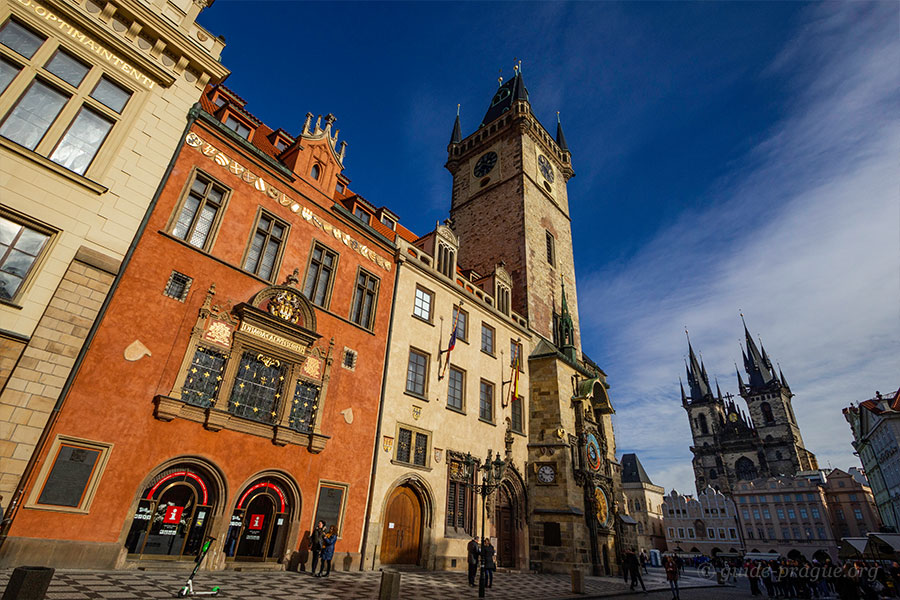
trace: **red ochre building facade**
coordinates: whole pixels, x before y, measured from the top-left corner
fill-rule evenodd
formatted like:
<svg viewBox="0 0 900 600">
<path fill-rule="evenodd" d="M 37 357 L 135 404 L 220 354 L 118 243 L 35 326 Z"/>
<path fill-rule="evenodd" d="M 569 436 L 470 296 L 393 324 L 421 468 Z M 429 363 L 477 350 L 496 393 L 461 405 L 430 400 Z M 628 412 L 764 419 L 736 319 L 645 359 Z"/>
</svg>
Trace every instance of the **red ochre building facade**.
<svg viewBox="0 0 900 600">
<path fill-rule="evenodd" d="M 191 560 L 205 536 L 215 536 L 207 566 L 216 570 L 250 562 L 278 564 L 298 549 L 306 562 L 309 532 L 318 517 L 339 528 L 335 568 L 358 568 L 373 456 L 394 281 L 394 236 L 412 237 L 387 209 L 377 209 L 349 190 L 342 170 L 345 147 L 332 131 L 333 116 L 307 120 L 299 136 L 271 130 L 245 110 L 243 100 L 223 86 L 209 88 L 189 117 L 184 137 L 105 311 L 28 478 L 0 557 L 4 565 L 45 564 L 60 567 L 127 568 L 162 560 Z"/>
</svg>

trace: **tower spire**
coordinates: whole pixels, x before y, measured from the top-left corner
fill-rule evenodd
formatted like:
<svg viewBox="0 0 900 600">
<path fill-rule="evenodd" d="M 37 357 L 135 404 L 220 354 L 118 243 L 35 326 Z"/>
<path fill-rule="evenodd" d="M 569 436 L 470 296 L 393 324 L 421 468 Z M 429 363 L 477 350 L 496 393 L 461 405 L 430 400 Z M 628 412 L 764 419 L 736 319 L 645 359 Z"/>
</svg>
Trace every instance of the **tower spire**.
<svg viewBox="0 0 900 600">
<path fill-rule="evenodd" d="M 567 143 L 561 124 L 560 115 L 559 111 L 557 111 L 557 120 L 558 118 L 556 137 L 556 142 L 560 149 L 564 152 L 569 152 L 569 149 Z"/>
<path fill-rule="evenodd" d="M 559 339 L 561 351 L 569 358 L 574 361 L 577 360 L 575 341 L 575 330 L 573 320 L 569 312 L 566 297 L 563 276 L 560 277 L 561 285 L 561 302 L 560 325 L 560 332 Z"/>
<path fill-rule="evenodd" d="M 461 134 L 460 115 L 460 104 L 458 104 L 456 117 L 451 136 L 450 144 L 456 144 L 460 143 L 462 138 Z"/>
<path fill-rule="evenodd" d="M 745 331 L 745 341 L 747 349 L 745 357 L 745 365 L 749 378 L 749 385 L 754 388 L 761 387 L 768 385 L 775 377 L 768 364 L 768 358 L 764 358 L 753 339 L 747 327 L 743 314 L 740 314 Z"/>
<path fill-rule="evenodd" d="M 691 399 L 695 401 L 703 399 L 710 399 L 712 396 L 704 368 L 702 368 L 692 347 L 687 329 L 685 331 L 689 346 L 689 382 L 691 393 Z"/>
<path fill-rule="evenodd" d="M 683 406 L 687 406 L 688 403 L 682 379 L 679 376 L 679 381 L 681 393 L 681 397 Z"/>
</svg>

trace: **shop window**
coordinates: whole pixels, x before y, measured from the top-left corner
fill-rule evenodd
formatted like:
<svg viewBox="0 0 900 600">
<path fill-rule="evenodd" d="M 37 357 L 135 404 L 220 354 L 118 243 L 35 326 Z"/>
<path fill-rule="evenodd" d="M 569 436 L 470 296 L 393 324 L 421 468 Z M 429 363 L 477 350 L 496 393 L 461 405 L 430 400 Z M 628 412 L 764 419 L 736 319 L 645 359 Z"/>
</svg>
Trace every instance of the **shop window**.
<svg viewBox="0 0 900 600">
<path fill-rule="evenodd" d="M 256 275 L 265 280 L 270 281 L 274 278 L 277 272 L 288 230 L 287 224 L 261 210 L 243 263 L 243 269 Z"/>
<path fill-rule="evenodd" d="M 512 400 L 511 407 L 511 419 L 510 426 L 512 431 L 518 433 L 524 433 L 523 422 L 523 409 L 524 399 L 522 396 L 518 396 Z"/>
<path fill-rule="evenodd" d="M 398 462 L 425 467 L 428 462 L 428 434 L 420 430 L 414 430 L 410 428 L 398 427 L 396 459 Z"/>
<path fill-rule="evenodd" d="M 215 488 L 207 475 L 191 465 L 178 465 L 157 475 L 142 494 L 125 543 L 128 553 L 132 555 L 152 556 L 193 557 L 199 551 L 204 540 L 216 505 Z"/>
<path fill-rule="evenodd" d="M 432 312 L 432 306 L 434 297 L 433 293 L 421 287 L 417 286 L 415 293 L 413 312 L 413 315 L 426 321 L 431 322 Z"/>
<path fill-rule="evenodd" d="M 87 513 L 89 509 L 108 457 L 110 445 L 63 436 L 59 436 L 54 440 L 31 496 L 28 507 L 43 508 L 69 512 Z"/>
<path fill-rule="evenodd" d="M 462 412 L 464 407 L 465 372 L 457 367 L 449 366 L 449 376 L 447 400 L 448 407 L 456 410 Z"/>
<path fill-rule="evenodd" d="M 327 309 L 330 300 L 330 295 L 338 258 L 338 254 L 318 242 L 314 242 L 304 287 L 304 294 L 312 303 Z"/>
<path fill-rule="evenodd" d="M 168 297 L 184 302 L 186 298 L 193 279 L 186 275 L 173 270 L 171 273 L 163 293 Z"/>
<path fill-rule="evenodd" d="M 452 451 L 448 451 L 447 507 L 445 527 L 447 532 L 462 535 L 472 535 L 474 531 L 474 512 L 473 508 L 475 503 L 474 473 L 467 475 L 463 455 Z"/>
<path fill-rule="evenodd" d="M 455 325 L 456 340 L 467 341 L 467 337 L 468 313 L 457 306 L 454 305 L 452 315 L 453 321 Z"/>
<path fill-rule="evenodd" d="M 350 317 L 352 322 L 366 329 L 372 329 L 374 325 L 374 318 L 379 285 L 379 280 L 373 275 L 361 269 L 360 268 L 357 278 L 357 283 Z"/>
<path fill-rule="evenodd" d="M 283 555 L 286 539 L 288 533 L 292 508 L 288 494 L 283 483 L 276 479 L 267 478 L 255 482 L 242 492 L 232 514 L 224 547 L 226 557 L 236 560 L 269 561 L 279 560 Z"/>
<path fill-rule="evenodd" d="M 420 351 L 411 349 L 409 355 L 406 385 L 406 392 L 417 396 L 424 397 L 426 392 L 428 377 L 428 373 L 429 355 Z"/>
<path fill-rule="evenodd" d="M 481 420 L 493 422 L 494 418 L 494 386 L 492 383 L 482 380 L 480 383 L 480 397 L 479 416 Z"/>
<path fill-rule="evenodd" d="M 0 44 L 27 60 L 26 64 L 20 66 L 12 56 L 0 59 L 0 91 L 4 90 L 17 75 L 23 71 L 31 80 L 0 123 L 0 135 L 25 148 L 48 157 L 52 161 L 73 172 L 84 176 L 117 123 L 134 92 L 104 73 L 100 67 L 94 67 L 59 46 L 59 41 L 35 33 L 13 20 L 8 20 L 0 29 Z"/>
<path fill-rule="evenodd" d="M 19 298 L 28 280 L 34 274 L 35 268 L 48 248 L 55 231 L 10 213 L 0 212 L 0 300 L 14 302 Z"/>
<path fill-rule="evenodd" d="M 482 351 L 493 356 L 494 352 L 494 344 L 495 332 L 494 328 L 482 322 L 481 349 Z"/>
<path fill-rule="evenodd" d="M 187 185 L 184 197 L 176 211 L 177 217 L 171 228 L 171 234 L 202 250 L 209 250 L 221 217 L 222 212 L 229 190 L 205 174 L 197 171 Z"/>
</svg>

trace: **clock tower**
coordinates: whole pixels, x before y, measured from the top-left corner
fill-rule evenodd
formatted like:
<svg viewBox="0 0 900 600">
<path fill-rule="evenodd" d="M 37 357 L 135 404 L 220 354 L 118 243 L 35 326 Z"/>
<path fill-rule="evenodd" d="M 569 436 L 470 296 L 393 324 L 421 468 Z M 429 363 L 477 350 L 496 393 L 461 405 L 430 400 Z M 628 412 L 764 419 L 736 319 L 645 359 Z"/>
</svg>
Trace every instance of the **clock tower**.
<svg viewBox="0 0 900 600">
<path fill-rule="evenodd" d="M 574 568 L 596 575 L 616 573 L 623 521 L 617 512 L 624 507 L 620 465 L 616 462 L 610 403 L 603 371 L 582 353 L 567 184 L 574 175 L 570 152 L 560 123 L 553 137 L 533 114 L 521 72 L 518 68 L 514 77 L 499 86 L 478 129 L 463 139 L 458 116 L 449 143 L 447 168 L 453 176 L 451 215 L 452 227 L 460 239 L 459 263 L 483 275 L 502 263 L 514 281 L 511 308 L 528 319 L 528 327 L 540 337 L 528 360 L 529 377 L 527 478 L 531 567 L 546 572 L 567 572 Z M 498 294 L 498 310 L 510 310 Z"/>
</svg>

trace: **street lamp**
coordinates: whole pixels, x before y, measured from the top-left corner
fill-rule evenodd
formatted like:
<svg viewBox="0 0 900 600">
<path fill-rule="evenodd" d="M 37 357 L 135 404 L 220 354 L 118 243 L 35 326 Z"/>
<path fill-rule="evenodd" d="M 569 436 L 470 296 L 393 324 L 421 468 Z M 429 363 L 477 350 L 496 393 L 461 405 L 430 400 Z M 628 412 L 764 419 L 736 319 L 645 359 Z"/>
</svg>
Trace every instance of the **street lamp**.
<svg viewBox="0 0 900 600">
<path fill-rule="evenodd" d="M 485 539 L 484 535 L 485 525 L 485 509 L 487 497 L 501 484 L 508 464 L 506 460 L 502 459 L 498 450 L 496 458 L 492 460 L 493 451 L 489 448 L 487 458 L 483 464 L 476 467 L 477 460 L 468 452 L 464 460 L 466 479 L 465 485 L 472 487 L 476 493 L 482 495 L 481 545 L 481 565 L 479 579 L 479 587 L 478 598 L 485 598 L 485 560 L 484 549 Z M 473 482 L 473 476 L 477 470 L 482 472 L 481 483 Z"/>
</svg>

